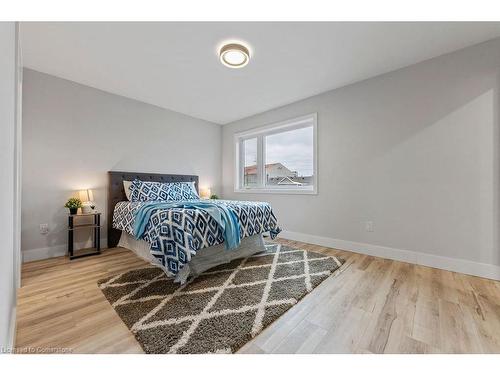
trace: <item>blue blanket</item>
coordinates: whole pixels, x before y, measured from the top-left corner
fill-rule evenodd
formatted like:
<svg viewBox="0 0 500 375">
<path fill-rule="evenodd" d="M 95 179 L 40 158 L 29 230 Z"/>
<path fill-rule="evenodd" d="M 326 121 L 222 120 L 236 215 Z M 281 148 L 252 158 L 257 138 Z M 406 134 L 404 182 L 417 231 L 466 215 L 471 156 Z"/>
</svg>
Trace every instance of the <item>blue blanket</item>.
<svg viewBox="0 0 500 375">
<path fill-rule="evenodd" d="M 232 209 L 222 204 L 217 204 L 212 201 L 204 201 L 199 200 L 195 201 L 166 202 L 160 201 L 153 201 L 146 203 L 139 208 L 135 216 L 134 229 L 134 236 L 138 239 L 142 238 L 151 215 L 157 210 L 162 209 L 181 208 L 198 209 L 206 211 L 218 224 L 221 228 L 223 233 L 226 249 L 234 249 L 238 247 L 241 241 L 240 234 L 240 227 L 237 215 Z"/>
</svg>

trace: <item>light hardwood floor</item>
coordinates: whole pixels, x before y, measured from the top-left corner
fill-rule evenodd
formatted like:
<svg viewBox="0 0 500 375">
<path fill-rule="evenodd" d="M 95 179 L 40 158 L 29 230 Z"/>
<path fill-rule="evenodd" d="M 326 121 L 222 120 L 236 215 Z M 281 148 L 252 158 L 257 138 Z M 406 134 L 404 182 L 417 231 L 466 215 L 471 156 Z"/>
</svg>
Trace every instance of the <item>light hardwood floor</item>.
<svg viewBox="0 0 500 375">
<path fill-rule="evenodd" d="M 346 260 L 342 273 L 327 280 L 240 350 L 241 353 L 485 353 L 500 353 L 500 282 L 394 261 L 280 239 L 283 244 L 339 256 Z M 114 311 L 97 287 L 96 281 L 109 275 L 144 266 L 145 263 L 128 250 L 118 248 L 104 251 L 103 255 L 71 261 L 63 257 L 23 264 L 22 286 L 18 294 L 17 325 L 17 347 L 69 348 L 73 353 L 141 353 L 142 349 Z"/>
</svg>

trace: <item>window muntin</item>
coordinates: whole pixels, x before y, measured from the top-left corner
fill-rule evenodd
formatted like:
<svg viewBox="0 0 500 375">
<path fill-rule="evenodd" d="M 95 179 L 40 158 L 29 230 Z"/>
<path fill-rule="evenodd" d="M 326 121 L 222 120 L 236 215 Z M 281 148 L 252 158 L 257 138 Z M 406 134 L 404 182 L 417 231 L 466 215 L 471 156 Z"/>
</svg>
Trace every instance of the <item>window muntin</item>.
<svg viewBox="0 0 500 375">
<path fill-rule="evenodd" d="M 235 135 L 237 177 L 235 185 L 235 191 L 257 192 L 293 192 L 310 194 L 317 192 L 316 133 L 316 115 L 314 114 L 276 124 L 271 125 Z"/>
</svg>

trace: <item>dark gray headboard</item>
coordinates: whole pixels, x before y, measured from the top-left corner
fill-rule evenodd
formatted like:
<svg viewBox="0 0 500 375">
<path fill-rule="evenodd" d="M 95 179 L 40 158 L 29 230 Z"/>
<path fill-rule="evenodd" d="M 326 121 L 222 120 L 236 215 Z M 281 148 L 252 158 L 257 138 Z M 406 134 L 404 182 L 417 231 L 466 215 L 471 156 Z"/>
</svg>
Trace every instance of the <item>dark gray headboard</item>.
<svg viewBox="0 0 500 375">
<path fill-rule="evenodd" d="M 119 241 L 121 231 L 112 228 L 112 222 L 114 207 L 118 202 L 127 200 L 123 185 L 123 181 L 133 181 L 134 179 L 138 179 L 144 181 L 171 182 L 194 182 L 197 191 L 199 192 L 199 188 L 198 184 L 199 180 L 198 176 L 190 175 L 157 174 L 153 173 L 139 173 L 131 172 L 109 171 L 108 174 L 109 179 L 108 190 L 107 226 L 107 230 L 108 234 L 107 239 L 109 248 L 116 247 Z"/>
</svg>

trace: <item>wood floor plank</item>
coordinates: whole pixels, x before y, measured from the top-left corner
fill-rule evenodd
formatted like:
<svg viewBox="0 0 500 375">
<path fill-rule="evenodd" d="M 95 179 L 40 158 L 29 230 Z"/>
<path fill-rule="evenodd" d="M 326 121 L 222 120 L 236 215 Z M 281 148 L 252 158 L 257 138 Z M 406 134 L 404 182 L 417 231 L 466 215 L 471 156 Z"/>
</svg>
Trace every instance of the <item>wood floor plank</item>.
<svg viewBox="0 0 500 375">
<path fill-rule="evenodd" d="M 342 257 L 346 262 L 338 274 L 329 278 L 242 348 L 240 353 L 500 353 L 500 282 L 446 271 L 373 257 L 299 242 L 279 239 L 278 241 L 289 246 Z M 148 265 L 127 249 L 116 248 L 107 250 L 98 256 L 71 261 L 64 257 L 55 258 L 23 264 L 21 287 L 18 292 L 16 344 L 18 348 L 65 348 L 74 353 L 142 353 L 142 348 L 109 304 L 97 286 L 97 280 L 113 275 Z"/>
</svg>

